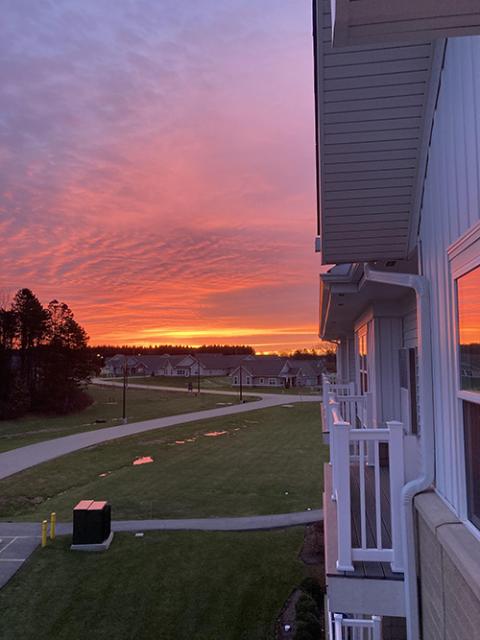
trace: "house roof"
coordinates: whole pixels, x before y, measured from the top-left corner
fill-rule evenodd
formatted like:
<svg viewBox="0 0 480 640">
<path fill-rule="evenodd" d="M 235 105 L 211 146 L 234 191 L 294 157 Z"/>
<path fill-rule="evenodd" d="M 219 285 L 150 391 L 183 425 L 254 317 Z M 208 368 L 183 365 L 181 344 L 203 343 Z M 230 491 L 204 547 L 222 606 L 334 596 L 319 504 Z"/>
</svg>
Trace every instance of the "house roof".
<svg viewBox="0 0 480 640">
<path fill-rule="evenodd" d="M 229 369 L 238 366 L 247 356 L 243 354 L 236 354 L 228 355 L 220 354 L 200 353 L 195 356 L 206 369 L 222 369 L 224 368 Z"/>
<path fill-rule="evenodd" d="M 275 356 L 268 357 L 260 356 L 253 360 L 249 360 L 242 363 L 242 370 L 248 371 L 252 377 L 275 377 L 279 376 L 283 367 L 288 359 Z M 232 375 L 239 371 L 239 366 L 233 370 Z"/>
<path fill-rule="evenodd" d="M 393 300 L 400 298 L 406 294 L 405 288 L 394 285 L 378 283 L 366 280 L 364 276 L 364 265 L 357 264 L 352 266 L 349 270 L 341 270 L 335 267 L 320 277 L 320 329 L 319 334 L 322 339 L 329 340 L 339 339 L 352 333 L 355 320 L 366 309 L 373 304 L 377 305 L 377 311 L 381 311 L 381 307 Z M 398 261 L 390 266 L 382 265 L 382 271 L 409 273 L 416 273 L 416 262 L 413 258 L 411 261 Z"/>
<path fill-rule="evenodd" d="M 421 42 L 365 43 L 361 46 L 332 47 L 330 0 L 316 0 L 314 24 L 317 157 L 319 231 L 323 264 L 406 258 L 415 246 L 428 145 L 444 50 L 444 40 L 425 39 Z M 362 6 L 373 0 L 348 4 Z"/>
</svg>

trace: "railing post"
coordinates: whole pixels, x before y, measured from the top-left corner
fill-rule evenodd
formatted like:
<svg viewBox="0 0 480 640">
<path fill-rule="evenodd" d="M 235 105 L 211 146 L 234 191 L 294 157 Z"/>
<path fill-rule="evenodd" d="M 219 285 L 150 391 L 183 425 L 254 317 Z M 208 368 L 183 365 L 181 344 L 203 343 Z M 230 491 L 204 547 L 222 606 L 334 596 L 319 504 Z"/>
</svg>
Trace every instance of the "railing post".
<svg viewBox="0 0 480 640">
<path fill-rule="evenodd" d="M 377 426 L 373 424 L 373 396 L 372 392 L 367 392 L 365 395 L 365 399 L 364 412 L 366 425 L 369 429 Z M 374 466 L 374 445 L 372 441 L 367 444 L 367 466 Z"/>
<path fill-rule="evenodd" d="M 403 572 L 403 553 L 402 540 L 401 517 L 401 493 L 405 482 L 404 475 L 404 431 L 402 422 L 390 421 L 387 425 L 389 432 L 389 469 L 390 489 L 391 529 L 393 560 L 392 558 L 391 567 L 393 572 Z"/>
<path fill-rule="evenodd" d="M 334 617 L 334 627 L 335 631 L 334 640 L 342 640 L 343 636 L 342 621 L 343 623 L 343 615 L 335 612 Z"/>
<path fill-rule="evenodd" d="M 328 407 L 329 421 L 328 428 L 329 426 L 330 454 L 330 458 L 332 466 L 332 500 L 336 501 L 337 497 L 337 492 L 336 476 L 338 472 L 335 462 L 335 451 L 336 443 L 334 437 L 335 426 L 333 418 L 333 411 L 339 409 L 339 404 L 334 398 L 332 393 L 329 402 Z"/>
<path fill-rule="evenodd" d="M 372 616 L 372 640 L 381 640 L 381 622 L 382 618 L 378 616 Z"/>
<path fill-rule="evenodd" d="M 338 542 L 338 551 L 337 570 L 342 571 L 353 571 L 352 556 L 351 508 L 350 481 L 350 433 L 351 427 L 349 423 L 345 422 L 337 422 L 334 426 L 334 453 L 335 457 L 333 461 L 337 500 L 337 520 Z"/>
</svg>

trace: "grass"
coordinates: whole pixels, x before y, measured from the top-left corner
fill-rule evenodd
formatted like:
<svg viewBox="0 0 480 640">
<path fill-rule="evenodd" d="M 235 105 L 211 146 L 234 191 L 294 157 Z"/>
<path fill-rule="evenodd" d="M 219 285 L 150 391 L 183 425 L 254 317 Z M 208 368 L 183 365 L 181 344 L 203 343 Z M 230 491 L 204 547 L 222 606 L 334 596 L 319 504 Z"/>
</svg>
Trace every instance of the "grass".
<svg viewBox="0 0 480 640">
<path fill-rule="evenodd" d="M 184 389 L 188 389 L 188 383 L 192 382 L 193 390 L 197 390 L 197 376 L 188 377 L 180 376 L 151 376 L 141 377 L 133 376 L 129 378 L 132 383 L 146 384 L 156 386 L 165 386 L 176 387 Z M 206 390 L 216 390 L 237 392 L 231 385 L 229 377 L 223 376 L 208 376 L 200 378 L 200 388 Z"/>
<path fill-rule="evenodd" d="M 273 626 L 276 615 L 292 589 L 302 579 L 302 566 L 296 558 L 302 539 L 303 529 L 289 529 L 281 531 L 238 533 L 165 532 L 149 533 L 142 538 L 136 538 L 131 534 L 116 535 L 109 551 L 104 554 L 85 554 L 69 552 L 67 539 L 59 539 L 52 545 L 36 552 L 32 558 L 0 593 L 1 640 L 80 640 L 87 637 L 103 640 L 118 638 L 133 640 L 191 640 L 273 640 Z"/>
<path fill-rule="evenodd" d="M 322 485 L 322 463 L 326 458 L 326 448 L 322 443 L 319 407 L 317 403 L 300 403 L 292 406 L 257 410 L 242 415 L 218 418 L 146 433 L 96 446 L 43 464 L 0 481 L 0 512 L 3 518 L 38 521 L 52 511 L 56 511 L 60 520 L 70 520 L 72 507 L 82 498 L 110 500 L 114 519 L 226 516 L 278 513 L 321 507 Z M 132 460 L 138 456 L 153 456 L 154 463 L 132 467 Z M 216 430 L 228 432 L 218 437 L 207 437 L 203 434 Z"/>
<path fill-rule="evenodd" d="M 121 423 L 123 389 L 114 387 L 101 387 L 92 385 L 87 392 L 94 397 L 94 403 L 84 411 L 62 416 L 28 415 L 17 420 L 0 421 L 0 452 L 41 441 L 74 433 L 114 426 Z M 237 403 L 236 397 L 229 398 L 207 394 L 197 396 L 193 394 L 163 391 L 153 391 L 130 388 L 127 393 L 127 414 L 129 422 L 134 422 L 194 411 L 216 408 L 218 403 L 227 401 Z M 96 424 L 95 420 L 106 420 Z"/>
<path fill-rule="evenodd" d="M 195 375 L 190 378 L 179 376 L 149 376 L 147 377 L 130 377 L 131 383 L 146 384 L 154 386 L 171 386 L 187 389 L 189 380 L 191 380 L 194 391 L 197 387 L 197 379 Z M 253 393 L 279 393 L 299 395 L 304 395 L 319 394 L 320 390 L 312 390 L 311 388 L 297 387 L 286 389 L 279 387 L 271 387 L 267 385 L 260 387 L 248 387 L 244 385 L 243 391 Z M 208 390 L 229 391 L 235 394 L 239 395 L 239 388 L 232 385 L 229 377 L 215 376 L 209 377 L 201 377 L 201 389 Z"/>
</svg>

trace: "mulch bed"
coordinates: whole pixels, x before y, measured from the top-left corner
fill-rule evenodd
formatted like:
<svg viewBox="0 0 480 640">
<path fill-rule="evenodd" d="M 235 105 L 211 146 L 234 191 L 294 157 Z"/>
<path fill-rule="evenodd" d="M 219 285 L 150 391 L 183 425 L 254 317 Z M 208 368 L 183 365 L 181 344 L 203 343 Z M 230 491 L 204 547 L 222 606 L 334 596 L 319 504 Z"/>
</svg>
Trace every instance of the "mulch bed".
<svg viewBox="0 0 480 640">
<path fill-rule="evenodd" d="M 324 558 L 324 543 L 323 522 L 318 522 L 305 527 L 304 538 L 303 544 L 298 557 L 304 563 L 307 576 L 315 578 L 320 585 L 324 587 L 325 581 Z M 297 602 L 303 593 L 301 589 L 297 587 L 290 594 L 283 606 L 279 614 L 275 624 L 275 640 L 292 640 L 295 634 L 295 607 Z"/>
</svg>

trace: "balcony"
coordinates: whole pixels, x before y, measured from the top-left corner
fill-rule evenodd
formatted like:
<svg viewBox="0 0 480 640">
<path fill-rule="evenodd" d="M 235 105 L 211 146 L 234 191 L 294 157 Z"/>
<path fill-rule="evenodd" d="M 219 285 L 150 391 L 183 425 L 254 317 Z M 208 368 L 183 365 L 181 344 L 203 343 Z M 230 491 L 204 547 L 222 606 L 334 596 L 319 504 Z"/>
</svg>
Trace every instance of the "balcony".
<svg viewBox="0 0 480 640">
<path fill-rule="evenodd" d="M 324 378 L 323 397 L 323 408 L 325 435 L 330 445 L 330 463 L 325 466 L 325 491 L 324 500 L 325 522 L 325 551 L 328 592 L 333 611 L 347 613 L 400 616 L 404 615 L 402 534 L 400 517 L 401 509 L 401 492 L 405 483 L 404 432 L 402 423 L 391 421 L 381 428 L 371 428 L 371 397 L 355 395 L 353 385 L 331 382 Z M 356 579 L 355 586 L 350 579 Z"/>
</svg>

